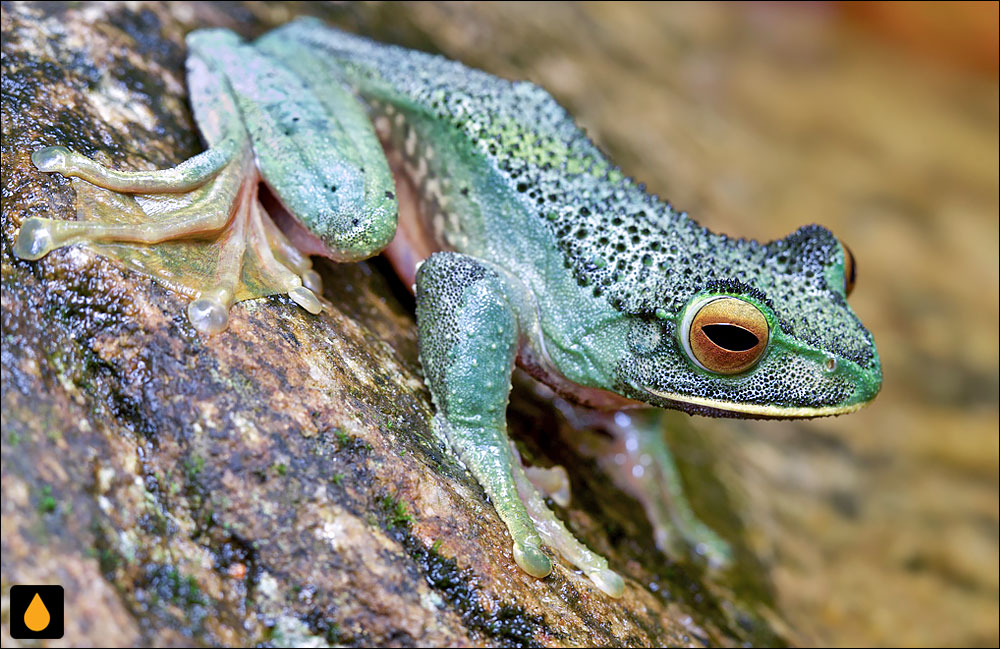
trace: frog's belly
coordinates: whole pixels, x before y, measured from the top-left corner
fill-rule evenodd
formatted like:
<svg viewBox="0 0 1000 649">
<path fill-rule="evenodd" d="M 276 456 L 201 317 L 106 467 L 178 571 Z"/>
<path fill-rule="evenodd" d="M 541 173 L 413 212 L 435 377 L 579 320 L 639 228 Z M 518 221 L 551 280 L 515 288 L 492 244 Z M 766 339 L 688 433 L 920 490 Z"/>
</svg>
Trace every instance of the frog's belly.
<svg viewBox="0 0 1000 649">
<path fill-rule="evenodd" d="M 413 293 L 414 289 L 416 271 L 420 263 L 434 253 L 447 248 L 433 237 L 430 216 L 426 212 L 427 201 L 419 195 L 416 185 L 402 155 L 388 148 L 386 152 L 395 182 L 399 213 L 396 234 L 384 252 L 399 277 Z"/>
</svg>

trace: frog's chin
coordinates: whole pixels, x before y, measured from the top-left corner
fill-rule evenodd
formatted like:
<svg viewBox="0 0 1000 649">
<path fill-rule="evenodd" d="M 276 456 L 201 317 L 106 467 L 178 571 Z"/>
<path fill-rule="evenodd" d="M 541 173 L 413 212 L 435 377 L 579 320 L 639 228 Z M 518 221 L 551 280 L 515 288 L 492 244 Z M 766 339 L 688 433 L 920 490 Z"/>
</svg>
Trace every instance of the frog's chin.
<svg viewBox="0 0 1000 649">
<path fill-rule="evenodd" d="M 643 400 L 657 406 L 682 410 L 692 414 L 726 418 L 781 419 L 796 419 L 826 417 L 847 414 L 858 410 L 864 406 L 866 402 L 854 403 L 845 405 L 810 407 L 792 407 L 733 402 L 667 392 L 647 387 L 636 387 L 639 391 L 651 397 Z"/>
</svg>

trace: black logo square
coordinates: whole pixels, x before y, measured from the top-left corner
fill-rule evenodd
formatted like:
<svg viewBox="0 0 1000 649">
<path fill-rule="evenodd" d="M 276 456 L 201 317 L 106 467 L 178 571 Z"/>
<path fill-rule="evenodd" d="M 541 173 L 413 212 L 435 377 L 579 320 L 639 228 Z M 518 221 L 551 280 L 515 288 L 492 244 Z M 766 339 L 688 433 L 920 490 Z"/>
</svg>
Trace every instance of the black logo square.
<svg viewBox="0 0 1000 649">
<path fill-rule="evenodd" d="M 15 639 L 55 639 L 62 638 L 64 634 L 64 590 L 62 586 L 54 585 L 15 585 L 10 587 L 9 598 L 10 605 L 9 614 L 9 628 L 10 636 Z"/>
</svg>

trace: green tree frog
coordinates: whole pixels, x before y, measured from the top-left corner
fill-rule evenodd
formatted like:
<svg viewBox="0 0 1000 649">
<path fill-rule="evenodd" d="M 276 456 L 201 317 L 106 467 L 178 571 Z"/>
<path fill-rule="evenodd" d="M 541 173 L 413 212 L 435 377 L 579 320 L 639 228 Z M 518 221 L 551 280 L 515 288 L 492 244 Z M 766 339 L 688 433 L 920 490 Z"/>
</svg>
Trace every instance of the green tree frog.
<svg viewBox="0 0 1000 649">
<path fill-rule="evenodd" d="M 621 596 L 625 583 L 606 561 L 577 540 L 549 509 L 545 494 L 562 503 L 567 496 L 565 471 L 524 467 L 506 434 L 506 407 L 515 363 L 573 403 L 617 413 L 604 421 L 622 443 L 632 480 L 627 483 L 647 509 L 664 553 L 725 564 L 728 544 L 696 519 L 686 503 L 655 409 L 672 408 L 713 416 L 774 418 L 815 417 L 853 412 L 870 401 L 881 388 L 880 362 L 872 337 L 846 302 L 855 278 L 852 254 L 827 229 L 812 225 L 767 244 L 712 233 L 654 196 L 608 161 L 549 94 L 534 84 L 503 80 L 443 58 L 378 43 L 327 27 L 316 20 L 300 18 L 248 44 L 227 30 L 198 30 L 187 36 L 190 104 L 208 150 L 171 169 L 146 172 L 113 171 L 63 147 L 45 147 L 31 156 L 38 169 L 74 177 L 80 219 L 74 222 L 32 218 L 23 222 L 14 250 L 22 259 L 37 259 L 57 247 L 81 242 L 130 265 L 193 297 L 187 312 L 194 327 L 208 335 L 226 329 L 230 307 L 237 301 L 283 292 L 312 314 L 323 310 L 320 281 L 307 256 L 320 253 L 339 261 L 360 260 L 385 250 L 407 284 L 415 283 L 420 359 L 436 410 L 434 425 L 480 484 L 510 532 L 514 560 L 528 574 L 544 578 L 553 567 L 545 545 L 585 572 L 608 595 Z M 294 221 L 280 229 L 257 198 L 263 181 Z"/>
</svg>

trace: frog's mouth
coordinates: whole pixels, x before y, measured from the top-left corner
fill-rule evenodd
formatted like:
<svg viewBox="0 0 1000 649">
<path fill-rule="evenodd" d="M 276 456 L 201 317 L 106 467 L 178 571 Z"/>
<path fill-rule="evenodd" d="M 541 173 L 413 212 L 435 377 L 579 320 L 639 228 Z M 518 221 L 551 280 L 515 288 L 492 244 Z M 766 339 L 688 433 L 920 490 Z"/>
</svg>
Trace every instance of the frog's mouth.
<svg viewBox="0 0 1000 649">
<path fill-rule="evenodd" d="M 633 384 L 633 388 L 639 394 L 633 395 L 641 399 L 644 394 L 655 398 L 642 399 L 654 405 L 682 410 L 692 414 L 726 418 L 783 419 L 797 419 L 825 417 L 852 413 L 866 405 L 866 401 L 836 406 L 782 406 L 732 402 L 667 392 Z"/>
</svg>

